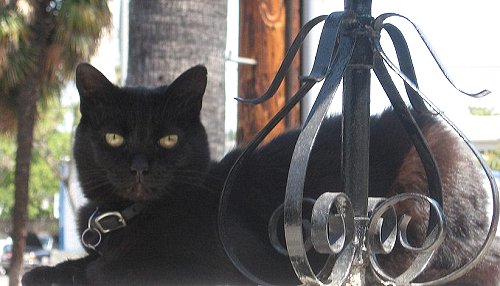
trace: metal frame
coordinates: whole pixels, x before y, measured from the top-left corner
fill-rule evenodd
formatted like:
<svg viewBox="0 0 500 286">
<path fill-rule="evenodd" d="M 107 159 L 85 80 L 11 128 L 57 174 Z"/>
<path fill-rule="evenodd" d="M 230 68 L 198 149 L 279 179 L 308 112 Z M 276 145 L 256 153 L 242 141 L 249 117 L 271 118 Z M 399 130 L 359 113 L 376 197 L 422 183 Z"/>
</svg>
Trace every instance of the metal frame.
<svg viewBox="0 0 500 286">
<path fill-rule="evenodd" d="M 492 174 L 479 153 L 470 142 L 427 98 L 419 89 L 406 41 L 397 27 L 385 21 L 392 17 L 400 17 L 410 22 L 416 29 L 445 76 L 456 89 L 469 96 L 480 97 L 490 93 L 485 90 L 478 93 L 465 93 L 453 83 L 418 27 L 405 17 L 397 14 L 389 13 L 373 18 L 371 14 L 371 0 L 345 0 L 345 11 L 332 13 L 328 16 L 320 16 L 305 24 L 290 47 L 278 72 L 267 92 L 260 98 L 239 100 L 248 103 L 259 104 L 273 96 L 284 77 L 292 60 L 309 31 L 318 23 L 325 21 L 311 74 L 303 78 L 303 84 L 297 92 L 247 147 L 234 165 L 228 177 L 221 197 L 219 213 L 219 234 L 228 256 L 239 270 L 250 279 L 261 285 L 269 284 L 247 270 L 232 250 L 231 243 L 226 234 L 225 219 L 232 187 L 245 158 L 250 155 L 274 127 L 305 95 L 317 83 L 323 81 L 322 87 L 300 134 L 292 157 L 284 203 L 275 212 L 270 220 L 269 229 L 272 242 L 278 252 L 286 252 L 272 236 L 276 231 L 276 215 L 283 212 L 285 223 L 286 248 L 297 277 L 306 285 L 364 285 L 364 273 L 368 267 L 382 283 L 397 285 L 441 285 L 454 280 L 463 275 L 479 262 L 494 239 L 499 218 L 499 199 L 498 190 Z M 441 116 L 462 138 L 477 157 L 489 179 L 493 201 L 493 214 L 488 234 L 476 257 L 464 266 L 437 280 L 419 283 L 411 282 L 423 272 L 445 236 L 445 216 L 442 207 L 442 187 L 437 165 L 419 128 L 389 75 L 386 64 L 404 80 L 407 93 L 413 108 L 418 112 L 433 112 Z M 370 99 L 370 76 L 373 69 L 401 122 L 411 139 L 422 161 L 428 179 L 429 196 L 405 193 L 386 199 L 368 197 L 368 176 Z M 313 204 L 310 241 L 305 242 L 303 235 L 302 203 L 311 199 L 303 198 L 303 189 L 309 156 L 318 131 L 342 78 L 344 80 L 343 99 L 342 163 L 343 193 L 324 193 Z M 406 200 L 417 200 L 427 202 L 431 209 L 427 237 L 422 247 L 411 246 L 406 237 L 406 228 L 410 219 L 404 216 L 397 224 L 393 205 Z M 417 253 L 416 259 L 409 269 L 397 277 L 392 277 L 384 271 L 377 261 L 377 254 L 391 252 L 398 236 L 403 248 Z M 318 275 L 312 269 L 305 253 L 310 243 L 318 253 L 332 254 Z M 388 58 L 380 44 L 380 36 L 382 29 L 387 32 L 394 44 L 398 59 L 399 68 Z M 388 233 L 382 234 L 382 223 L 392 223 Z M 333 224 L 339 227 L 333 230 L 328 226 Z"/>
</svg>

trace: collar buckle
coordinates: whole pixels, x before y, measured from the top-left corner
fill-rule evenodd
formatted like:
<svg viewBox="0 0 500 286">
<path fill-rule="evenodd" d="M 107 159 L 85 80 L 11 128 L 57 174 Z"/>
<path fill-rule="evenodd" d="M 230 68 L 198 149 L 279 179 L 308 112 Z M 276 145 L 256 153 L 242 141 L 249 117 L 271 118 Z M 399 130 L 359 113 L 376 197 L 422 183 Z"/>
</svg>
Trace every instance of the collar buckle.
<svg viewBox="0 0 500 286">
<path fill-rule="evenodd" d="M 94 220 L 95 227 L 103 234 L 108 233 L 115 230 L 126 227 L 126 225 L 127 225 L 125 220 L 120 212 L 106 212 L 96 217 Z"/>
</svg>

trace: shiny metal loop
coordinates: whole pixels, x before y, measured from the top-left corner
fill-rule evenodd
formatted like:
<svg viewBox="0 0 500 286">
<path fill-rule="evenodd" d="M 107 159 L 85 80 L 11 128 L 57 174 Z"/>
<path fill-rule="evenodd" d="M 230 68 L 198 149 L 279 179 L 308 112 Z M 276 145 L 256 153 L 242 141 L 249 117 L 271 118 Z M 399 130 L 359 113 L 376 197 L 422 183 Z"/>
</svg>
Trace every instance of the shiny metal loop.
<svg viewBox="0 0 500 286">
<path fill-rule="evenodd" d="M 398 231 L 398 237 L 402 247 L 409 251 L 416 252 L 428 251 L 429 249 L 434 248 L 435 244 L 433 241 L 428 241 L 426 240 L 422 246 L 414 246 L 409 242 L 407 234 L 407 230 L 412 217 L 404 214 L 403 215 L 400 219 Z M 436 231 L 436 227 L 432 231 Z"/>
<path fill-rule="evenodd" d="M 218 216 L 218 226 L 220 239 L 227 256 L 238 270 L 249 279 L 260 285 L 269 285 L 269 283 L 263 281 L 248 270 L 234 253 L 232 249 L 232 244 L 226 233 L 226 215 L 232 189 L 238 173 L 243 164 L 244 160 L 252 153 L 267 135 L 288 113 L 306 94 L 317 82 L 312 80 L 306 80 L 299 90 L 285 105 L 255 137 L 247 146 L 232 167 L 226 179 L 223 190 L 220 197 Z M 330 93 L 337 88 L 352 53 L 354 45 L 354 40 L 344 37 L 343 44 L 344 51 L 334 59 L 341 58 L 337 61 L 340 66 L 331 63 L 326 65 L 331 67 L 335 67 L 335 75 L 329 77 L 334 79 L 326 80 L 322 87 L 329 86 Z M 330 24 L 325 23 L 324 29 L 337 23 L 338 28 L 332 30 L 338 32 L 340 28 L 340 21 L 329 21 Z M 311 70 L 311 74 L 320 74 L 323 65 L 319 64 Z M 324 56 L 335 55 L 333 45 L 330 51 Z M 334 13 L 336 18 L 342 18 L 344 13 Z M 318 60 L 319 61 L 325 60 L 322 55 Z M 302 219 L 300 222 L 300 229 L 302 229 Z M 337 34 L 333 35 L 328 35 L 337 38 Z M 325 268 L 330 264 L 328 262 Z"/>
<path fill-rule="evenodd" d="M 227 235 L 226 226 L 227 211 L 234 184 L 241 168 L 244 162 L 252 153 L 270 132 L 307 93 L 315 84 L 312 80 L 304 84 L 299 90 L 285 105 L 254 138 L 244 149 L 231 168 L 226 179 L 219 201 L 219 207 L 217 221 L 219 237 L 225 252 L 232 264 L 246 277 L 250 280 L 259 285 L 272 285 L 256 276 L 247 269 L 233 251 L 232 243 Z"/>
<path fill-rule="evenodd" d="M 89 218 L 87 227 L 83 232 L 80 237 L 80 239 L 84 247 L 94 250 L 96 250 L 96 247 L 100 244 L 102 239 L 102 235 L 100 231 L 91 224 L 99 211 L 99 208 L 96 208 L 92 213 Z M 93 242 L 88 242 L 89 236 L 93 233 L 97 235 L 97 239 Z"/>
<path fill-rule="evenodd" d="M 323 285 L 330 282 L 320 281 L 313 271 L 308 261 L 305 249 L 301 230 L 302 218 L 302 213 L 301 202 L 303 198 L 303 191 L 307 166 L 312 148 L 321 123 L 326 114 L 331 103 L 335 92 L 338 87 L 354 50 L 355 39 L 349 36 L 343 35 L 340 39 L 338 46 L 338 52 L 331 65 L 332 69 L 328 73 L 318 96 L 295 146 L 288 175 L 287 185 L 285 197 L 285 235 L 287 247 L 292 265 L 299 279 L 305 284 L 318 285 Z M 353 259 L 349 257 L 350 261 L 346 261 L 342 260 L 340 264 L 338 258 L 335 265 L 346 265 L 342 277 L 336 277 L 336 283 L 343 283 L 348 274 Z"/>
<path fill-rule="evenodd" d="M 276 251 L 285 256 L 289 256 L 288 255 L 287 249 L 283 246 L 279 240 L 278 235 L 278 225 L 280 221 L 284 214 L 284 204 L 281 204 L 272 214 L 268 223 L 268 233 L 271 244 Z M 302 225 L 303 231 L 306 237 L 304 244 L 306 248 L 306 252 L 310 250 L 313 246 L 311 240 L 311 222 L 306 219 L 302 219 Z M 304 198 L 304 203 L 309 203 L 312 207 L 316 201 L 311 198 Z"/>
<path fill-rule="evenodd" d="M 416 75 L 408 45 L 401 31 L 397 27 L 393 25 L 388 23 L 384 23 L 383 28 L 388 34 L 392 42 L 395 49 L 400 69 L 415 85 L 418 89 L 418 83 Z M 405 82 L 404 83 L 406 92 L 412 106 L 415 110 L 421 113 L 429 112 L 423 100 L 415 90 Z"/>
<path fill-rule="evenodd" d="M 484 242 L 478 252 L 475 258 L 453 272 L 437 280 L 423 283 L 414 283 L 411 285 L 441 285 L 455 280 L 471 270 L 476 265 L 480 262 L 482 258 L 493 242 L 495 238 L 500 216 L 500 198 L 495 180 L 490 170 L 479 151 L 475 147 L 472 143 L 454 123 L 429 99 L 410 81 L 399 71 L 383 52 L 379 41 L 375 39 L 374 44 L 376 49 L 380 52 L 380 56 L 383 57 L 385 62 L 410 86 L 423 98 L 427 105 L 447 123 L 458 135 L 463 140 L 479 162 L 488 179 L 490 187 L 492 199 L 492 217 L 487 235 Z M 376 62 L 374 66 L 378 66 Z"/>
<path fill-rule="evenodd" d="M 333 59 L 337 50 L 334 49 L 336 41 L 337 41 L 342 22 L 345 16 L 345 12 L 334 12 L 328 16 L 328 17 L 325 21 L 318 45 L 318 47 L 313 66 L 309 75 L 303 78 L 306 80 L 310 80 L 318 82 L 324 79 L 332 66 Z"/>
<path fill-rule="evenodd" d="M 331 193 L 327 192 L 322 194 L 315 202 L 311 219 L 311 237 L 312 243 L 317 252 L 325 254 L 337 254 L 341 252 L 347 243 L 351 243 L 354 238 L 354 214 L 350 200 L 345 193 Z M 332 208 L 334 205 L 336 209 L 337 214 L 332 214 Z"/>
<path fill-rule="evenodd" d="M 445 236 L 445 218 L 441 207 L 438 202 L 429 197 L 420 194 L 408 193 L 403 193 L 389 198 L 378 206 L 374 211 L 372 215 L 367 233 L 367 245 L 370 262 L 375 275 L 382 281 L 394 282 L 397 285 L 415 285 L 411 281 L 420 275 L 427 266 L 431 259 L 434 253 L 444 240 Z M 409 217 L 403 217 L 400 222 L 399 237 L 403 247 L 417 253 L 417 255 L 409 269 L 397 277 L 393 277 L 386 273 L 378 263 L 376 248 L 378 243 L 378 231 L 380 220 L 387 211 L 393 210 L 395 205 L 405 200 L 416 200 L 428 202 L 431 207 L 437 215 L 438 220 L 437 224 L 428 235 L 425 240 L 422 247 L 415 247 L 410 245 L 406 238 L 406 231 L 409 221 Z"/>
<path fill-rule="evenodd" d="M 395 210 L 393 206 L 391 206 L 382 215 L 378 220 L 374 222 L 376 226 L 372 229 L 367 230 L 369 231 L 373 231 L 369 234 L 373 237 L 371 248 L 372 246 L 372 251 L 376 254 L 386 254 L 390 253 L 393 249 L 396 243 L 398 235 L 398 231 L 397 218 Z"/>
<path fill-rule="evenodd" d="M 406 17 L 402 15 L 395 13 L 386 13 L 377 17 L 374 22 L 374 28 L 376 33 L 380 34 L 381 30 L 385 28 L 384 25 L 384 21 L 391 17 L 399 17 L 404 19 L 412 25 L 418 34 L 441 71 L 450 84 L 458 91 L 462 93 L 471 97 L 480 98 L 492 92 L 487 90 L 483 90 L 479 92 L 475 93 L 469 93 L 464 91 L 457 86 L 451 78 L 444 66 L 439 59 L 437 55 L 424 35 L 421 29 L 414 23 Z M 378 38 L 375 42 L 375 46 L 378 52 L 383 56 L 384 60 L 405 82 L 422 96 L 421 92 L 418 90 L 418 86 L 414 83 L 403 73 L 397 67 L 389 58 L 385 53 L 381 46 Z"/>
<path fill-rule="evenodd" d="M 225 252 L 232 264 L 246 277 L 250 280 L 259 285 L 272 285 L 264 281 L 257 277 L 246 268 L 233 251 L 232 243 L 227 235 L 226 224 L 227 211 L 231 195 L 235 181 L 244 162 L 252 153 L 270 132 L 307 93 L 317 82 L 309 81 L 303 84 L 299 90 L 285 105 L 266 125 L 245 148 L 233 165 L 227 176 L 220 198 L 219 203 L 218 218 L 217 216 L 219 236 Z"/>
<path fill-rule="evenodd" d="M 393 82 L 385 66 L 380 58 L 376 54 L 374 57 L 374 71 L 391 103 L 399 119 L 415 148 L 422 163 L 428 182 L 429 195 L 441 205 L 443 205 L 442 183 L 440 177 L 440 172 L 436 161 L 431 151 L 423 134 L 408 108 L 406 104 L 401 97 L 397 88 Z M 428 235 L 437 223 L 436 214 L 432 211 L 431 211 L 429 220 Z"/>
<path fill-rule="evenodd" d="M 497 184 L 493 175 L 490 169 L 481 154 L 463 132 L 442 112 L 432 103 L 432 102 L 428 102 L 430 107 L 439 114 L 439 115 L 462 139 L 473 153 L 487 177 L 491 192 L 492 211 L 492 215 L 488 231 L 484 242 L 475 257 L 466 264 L 447 275 L 436 280 L 423 283 L 412 283 L 412 285 L 424 286 L 431 285 L 442 285 L 454 281 L 473 269 L 472 268 L 478 264 L 484 256 L 495 239 L 500 218 L 500 198 Z"/>
<path fill-rule="evenodd" d="M 397 218 L 395 209 L 391 206 L 382 216 L 377 222 L 376 232 L 372 235 L 377 238 L 373 240 L 372 250 L 377 254 L 386 254 L 390 253 L 393 249 L 397 240 L 398 229 L 397 226 Z M 368 217 L 371 217 L 375 209 L 382 203 L 387 199 L 384 197 L 368 197 Z"/>
<path fill-rule="evenodd" d="M 81 236 L 81 241 L 84 247 L 94 250 L 96 250 L 97 246 L 99 246 L 102 240 L 102 236 L 100 232 L 97 229 L 93 228 L 88 228 L 84 230 Z M 96 238 L 95 242 L 88 242 L 89 235 L 90 235 L 93 234 L 97 235 L 97 240 Z"/>
<path fill-rule="evenodd" d="M 261 96 L 257 98 L 250 99 L 242 98 L 234 98 L 238 101 L 244 103 L 259 104 L 264 102 L 271 98 L 275 94 L 289 69 L 294 58 L 308 33 L 318 24 L 327 18 L 326 14 L 315 18 L 308 22 L 302 27 L 287 51 L 283 61 L 280 66 L 276 74 L 267 91 Z"/>
<path fill-rule="evenodd" d="M 313 80 L 306 80 L 299 90 L 256 136 L 245 148 L 231 168 L 225 182 L 223 190 L 221 194 L 218 213 L 218 224 L 219 236 L 225 252 L 232 263 L 239 271 L 249 279 L 260 285 L 268 285 L 270 284 L 257 277 L 246 268 L 232 250 L 232 244 L 226 233 L 226 222 L 225 222 L 228 205 L 235 180 L 244 161 L 257 147 L 271 131 L 290 111 L 307 93 L 317 82 Z M 331 29 L 337 32 L 333 35 L 327 35 L 337 38 L 337 34 L 340 28 L 341 21 L 339 19 L 343 18 L 344 12 L 337 12 L 332 14 L 331 20 L 325 23 L 323 29 Z M 323 62 L 325 58 L 333 60 L 330 55 L 335 55 L 334 51 L 334 46 L 332 46 L 330 51 L 323 50 L 320 54 L 324 56 L 317 56 L 318 64 L 313 66 L 311 74 L 314 75 L 323 73 Z M 336 90 L 351 54 L 354 45 L 354 41 L 351 45 L 343 44 L 349 49 L 348 53 L 344 52 L 342 56 L 342 65 L 346 65 L 342 68 L 342 74 L 335 74 L 338 78 L 338 82 L 335 87 Z M 337 25 L 338 27 L 334 29 L 331 28 L 332 25 Z M 334 66 L 330 63 L 326 63 L 327 66 Z M 349 58 L 346 58 L 348 54 Z"/>
</svg>

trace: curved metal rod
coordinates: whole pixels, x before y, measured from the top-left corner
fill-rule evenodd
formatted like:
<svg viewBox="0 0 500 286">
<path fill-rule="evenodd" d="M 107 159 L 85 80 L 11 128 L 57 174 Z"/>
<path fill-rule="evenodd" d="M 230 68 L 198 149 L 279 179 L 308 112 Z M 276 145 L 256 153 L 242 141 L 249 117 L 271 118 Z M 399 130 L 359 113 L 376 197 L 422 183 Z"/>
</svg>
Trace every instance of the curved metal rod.
<svg viewBox="0 0 500 286">
<path fill-rule="evenodd" d="M 326 20 L 319 40 L 318 47 L 313 66 L 309 75 L 303 78 L 303 80 L 310 80 L 318 82 L 324 79 L 332 67 L 335 56 L 338 49 L 335 49 L 335 45 L 338 39 L 341 26 L 346 12 L 335 12 L 330 14 Z"/>
<path fill-rule="evenodd" d="M 411 284 L 417 286 L 442 285 L 451 282 L 462 276 L 468 272 L 479 263 L 493 242 L 495 238 L 499 221 L 500 203 L 498 189 L 493 175 L 480 153 L 466 136 L 452 123 L 450 119 L 445 116 L 440 110 L 431 103 L 431 108 L 437 112 L 452 128 L 462 139 L 473 153 L 480 163 L 481 166 L 487 176 L 491 188 L 492 202 L 492 207 L 493 211 L 490 226 L 485 241 L 479 250 L 475 258 L 453 272 L 437 280 L 425 283 L 413 283 Z"/>
<path fill-rule="evenodd" d="M 469 93 L 464 91 L 457 86 L 451 78 L 448 73 L 431 46 L 418 26 L 406 17 L 402 15 L 395 13 L 386 13 L 377 17 L 374 22 L 374 28 L 376 33 L 380 34 L 381 30 L 384 29 L 384 21 L 391 17 L 399 17 L 404 19 L 410 23 L 415 29 L 426 46 L 431 55 L 441 71 L 450 84 L 457 90 L 462 93 L 471 97 L 480 98 L 492 92 L 487 90 L 483 90 L 477 93 Z M 406 78 L 405 81 L 409 85 L 416 91 L 418 91 L 418 88 L 416 84 L 410 84 L 411 80 L 398 69 L 394 69 L 392 66 L 397 67 L 391 62 L 389 65 L 396 71 L 400 77 L 404 76 Z M 390 60 L 385 53 L 379 43 L 377 49 L 383 56 L 386 62 Z"/>
<path fill-rule="evenodd" d="M 382 281 L 389 281 L 399 285 L 407 285 L 425 270 L 433 255 L 437 248 L 441 245 L 445 238 L 445 224 L 443 211 L 439 203 L 432 199 L 421 194 L 409 193 L 403 193 L 392 197 L 380 204 L 375 210 L 370 221 L 370 224 L 367 232 L 368 236 L 368 242 L 367 246 L 370 262 L 376 276 Z M 427 201 L 437 215 L 437 224 L 432 230 L 426 238 L 422 247 L 416 248 L 409 245 L 403 245 L 404 248 L 418 252 L 418 254 L 413 263 L 408 269 L 397 277 L 393 277 L 386 273 L 378 263 L 377 254 L 374 248 L 377 244 L 375 241 L 375 235 L 377 234 L 378 222 L 382 217 L 384 213 L 393 208 L 393 206 L 404 200 L 420 200 Z M 401 239 L 405 237 L 405 225 L 408 221 L 404 218 L 400 225 L 399 235 Z"/>
<path fill-rule="evenodd" d="M 374 71 L 390 101 L 399 119 L 414 145 L 422 163 L 426 174 L 430 196 L 442 206 L 443 206 L 442 184 L 440 177 L 440 173 L 435 159 L 421 131 L 400 95 L 379 55 L 374 55 Z M 428 235 L 435 225 L 437 217 L 435 212 L 431 211 L 428 228 Z"/>
<path fill-rule="evenodd" d="M 428 251 L 433 249 L 437 249 L 441 243 L 437 243 L 438 238 L 434 236 L 434 241 L 424 241 L 424 244 L 421 246 L 414 246 L 409 242 L 408 237 L 407 230 L 408 232 L 408 227 L 412 218 L 410 215 L 403 214 L 400 219 L 399 226 L 398 237 L 400 241 L 403 248 L 412 252 L 419 252 Z M 444 228 L 445 226 L 445 219 L 443 209 L 439 205 L 439 209 L 435 209 L 439 215 L 439 223 L 430 233 L 428 237 L 432 237 L 432 233 L 439 228 L 439 233 L 445 234 Z M 440 205 L 435 201 L 434 199 L 435 204 Z"/>
<path fill-rule="evenodd" d="M 398 60 L 400 68 L 405 75 L 418 87 L 417 77 L 416 76 L 409 48 L 403 34 L 401 32 L 397 27 L 393 25 L 388 23 L 384 23 L 383 26 L 384 29 L 388 34 L 394 46 Z M 411 104 L 415 110 L 421 113 L 429 112 L 423 100 L 414 89 L 405 82 L 405 89 Z"/>
<path fill-rule="evenodd" d="M 337 260 L 335 266 L 339 265 L 344 270 L 335 272 L 341 274 L 340 280 L 324 282 L 319 280 L 309 264 L 303 241 L 302 226 L 302 209 L 303 191 L 307 166 L 312 148 L 321 123 L 327 112 L 332 100 L 335 92 L 339 85 L 348 63 L 352 55 L 355 43 L 354 37 L 344 35 L 340 40 L 337 55 L 331 65 L 332 70 L 328 73 L 311 112 L 312 115 L 300 134 L 293 153 L 289 171 L 285 196 L 285 207 L 284 211 L 285 219 L 285 237 L 290 260 L 298 278 L 304 283 L 308 285 L 323 285 L 326 283 L 342 283 L 347 277 L 354 255 L 354 251 L 348 247 L 344 249 L 345 253 L 349 255 Z M 321 272 L 326 271 L 325 267 Z"/>
<path fill-rule="evenodd" d="M 238 270 L 249 279 L 260 285 L 271 285 L 257 277 L 246 268 L 234 253 L 231 242 L 226 234 L 225 221 L 229 200 L 236 178 L 242 166 L 244 161 L 258 146 L 271 131 L 307 93 L 317 82 L 315 78 L 325 77 L 331 64 L 329 61 L 325 63 L 325 59 L 332 61 L 332 57 L 335 53 L 334 46 L 328 47 L 324 44 L 318 48 L 317 55 L 309 77 L 306 78 L 304 83 L 299 90 L 256 136 L 245 148 L 233 165 L 228 174 L 219 200 L 218 219 L 218 226 L 219 236 L 225 252 L 229 259 Z M 336 39 L 344 12 L 335 12 L 330 15 L 323 28 L 335 33 L 327 36 Z"/>
<path fill-rule="evenodd" d="M 259 285 L 272 285 L 272 284 L 262 280 L 248 270 L 234 253 L 231 241 L 227 236 L 226 232 L 225 221 L 227 214 L 230 196 L 232 192 L 235 181 L 244 162 L 259 145 L 270 132 L 290 111 L 307 93 L 317 82 L 311 81 L 307 81 L 291 99 L 286 104 L 254 138 L 244 149 L 231 168 L 226 179 L 219 201 L 218 218 L 218 227 L 219 237 L 225 252 L 232 264 L 246 277 L 250 280 Z"/>
<path fill-rule="evenodd" d="M 284 205 L 282 202 L 275 210 L 272 214 L 269 220 L 268 225 L 268 233 L 271 244 L 276 251 L 283 255 L 288 257 L 288 253 L 286 249 L 279 240 L 277 226 L 278 228 L 280 218 L 283 217 L 284 209 Z M 311 222 L 305 219 L 303 221 L 303 229 L 306 234 L 305 246 L 306 244 L 306 251 L 308 251 L 313 247 L 310 234 L 311 230 Z M 302 203 L 310 203 L 313 207 L 316 201 L 317 200 L 310 198 L 305 197 Z"/>
<path fill-rule="evenodd" d="M 311 241 L 315 249 L 318 253 L 329 254 L 338 254 L 343 250 L 346 244 L 351 242 L 354 238 L 354 215 L 352 205 L 348 197 L 345 193 L 336 193 L 326 192 L 319 197 L 314 205 L 311 217 Z M 334 205 L 337 212 L 337 214 L 331 216 L 331 210 Z M 332 233 L 337 237 L 336 241 L 332 243 L 330 238 Z"/>
<path fill-rule="evenodd" d="M 376 237 L 378 238 L 368 242 L 371 243 L 371 250 L 376 254 L 389 254 L 393 249 L 396 243 L 398 235 L 397 215 L 394 207 L 391 207 L 382 214 L 378 220 L 374 219 L 370 219 L 373 221 L 369 224 L 373 224 L 376 220 L 376 224 L 367 228 L 367 237 Z M 374 217 L 373 213 L 374 213 L 375 208 L 379 207 L 381 203 L 385 201 L 385 199 L 379 198 L 369 198 L 369 217 L 372 218 Z M 376 205 L 372 204 L 376 202 Z"/>
<path fill-rule="evenodd" d="M 447 123 L 462 139 L 473 153 L 479 162 L 488 179 L 490 186 L 492 198 L 492 203 L 493 215 L 485 241 L 479 250 L 475 258 L 453 272 L 437 280 L 423 283 L 412 283 L 411 285 L 421 286 L 436 285 L 441 285 L 457 279 L 472 269 L 481 259 L 494 241 L 499 220 L 500 206 L 500 202 L 498 190 L 494 177 L 479 151 L 475 147 L 471 142 L 455 124 L 424 94 L 394 65 L 383 51 L 378 41 L 375 41 L 375 46 L 386 63 L 409 85 L 423 98 L 427 105 Z"/>
<path fill-rule="evenodd" d="M 442 285 L 455 280 L 464 275 L 480 262 L 482 257 L 485 255 L 495 238 L 499 221 L 500 211 L 500 198 L 497 184 L 491 171 L 481 154 L 472 143 L 454 123 L 436 106 L 432 102 L 428 101 L 427 103 L 462 139 L 473 153 L 479 162 L 488 179 L 490 185 L 492 200 L 492 216 L 490 226 L 485 241 L 479 250 L 475 258 L 453 272 L 443 277 L 433 281 L 422 283 L 412 283 L 411 285 L 419 286 Z"/>
<path fill-rule="evenodd" d="M 302 27 L 287 51 L 287 52 L 274 78 L 267 91 L 261 96 L 257 98 L 250 99 L 244 98 L 234 98 L 238 101 L 244 103 L 259 104 L 264 102 L 271 98 L 275 94 L 289 69 L 292 62 L 299 49 L 302 45 L 305 38 L 314 27 L 321 22 L 327 18 L 327 15 L 323 15 L 315 18 L 308 22 Z"/>
</svg>

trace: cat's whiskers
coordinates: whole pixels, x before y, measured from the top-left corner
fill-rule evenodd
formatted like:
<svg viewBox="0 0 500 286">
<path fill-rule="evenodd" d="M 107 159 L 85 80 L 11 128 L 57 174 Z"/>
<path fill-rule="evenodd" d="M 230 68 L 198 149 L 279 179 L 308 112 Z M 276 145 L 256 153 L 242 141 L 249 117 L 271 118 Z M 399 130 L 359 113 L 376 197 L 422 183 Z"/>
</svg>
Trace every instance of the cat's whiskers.
<svg viewBox="0 0 500 286">
<path fill-rule="evenodd" d="M 86 181 L 81 183 L 81 186 L 85 189 L 94 190 L 103 186 L 107 185 L 111 185 L 111 183 L 109 181 L 105 180 L 94 180 L 90 181 L 88 180 Z"/>
</svg>

